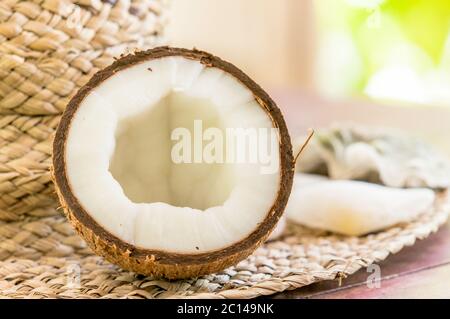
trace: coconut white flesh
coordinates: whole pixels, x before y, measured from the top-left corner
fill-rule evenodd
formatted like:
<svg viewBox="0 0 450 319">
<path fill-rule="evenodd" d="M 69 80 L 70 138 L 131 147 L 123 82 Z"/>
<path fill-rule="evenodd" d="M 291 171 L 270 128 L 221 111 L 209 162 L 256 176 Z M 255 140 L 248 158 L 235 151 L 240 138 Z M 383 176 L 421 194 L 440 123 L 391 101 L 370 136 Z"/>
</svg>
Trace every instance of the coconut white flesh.
<svg viewBox="0 0 450 319">
<path fill-rule="evenodd" d="M 271 119 L 256 101 L 251 91 L 235 78 L 219 69 L 207 67 L 196 61 L 180 57 L 166 57 L 135 65 L 117 73 L 90 92 L 80 105 L 72 121 L 68 134 L 65 157 L 68 179 L 73 192 L 82 206 L 99 225 L 122 240 L 137 247 L 181 253 L 199 253 L 224 248 L 245 238 L 263 221 L 275 201 L 279 188 L 279 170 L 262 174 L 262 168 L 274 163 L 279 166 L 279 152 L 278 139 L 265 163 L 221 163 L 175 164 L 171 157 L 172 147 L 178 142 L 171 140 L 172 129 L 186 127 L 193 133 L 194 120 L 203 120 L 203 129 L 215 127 L 221 130 L 228 128 L 273 128 Z"/>
<path fill-rule="evenodd" d="M 398 189 L 365 182 L 342 180 L 329 180 L 322 177 L 316 178 L 306 174 L 295 174 L 293 189 L 286 210 L 287 218 L 295 222 L 311 227 L 348 235 L 353 235 L 357 236 L 384 229 L 402 222 L 408 222 L 432 207 L 435 197 L 434 191 L 427 189 Z"/>
</svg>

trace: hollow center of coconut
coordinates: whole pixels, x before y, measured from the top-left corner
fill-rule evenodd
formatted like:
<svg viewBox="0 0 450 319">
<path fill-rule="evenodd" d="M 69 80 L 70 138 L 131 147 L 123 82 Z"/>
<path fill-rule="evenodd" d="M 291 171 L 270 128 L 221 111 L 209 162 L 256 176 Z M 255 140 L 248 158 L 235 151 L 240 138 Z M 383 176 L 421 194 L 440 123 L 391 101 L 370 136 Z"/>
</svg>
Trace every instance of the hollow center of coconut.
<svg viewBox="0 0 450 319">
<path fill-rule="evenodd" d="M 93 88 L 81 102 L 73 118 L 68 132 L 65 157 L 68 180 L 72 191 L 85 211 L 104 229 L 126 242 L 137 247 L 180 253 L 199 253 L 220 249 L 239 242 L 251 234 L 271 211 L 280 188 L 279 141 L 270 116 L 256 100 L 252 91 L 234 76 L 214 67 L 208 67 L 197 61 L 182 57 L 164 57 L 126 67 Z"/>
<path fill-rule="evenodd" d="M 226 129 L 220 115 L 210 100 L 197 98 L 178 92 L 171 92 L 147 111 L 119 122 L 116 132 L 116 145 L 110 165 L 110 170 L 113 176 L 121 185 L 126 196 L 135 203 L 143 203 L 162 202 L 179 207 L 187 207 L 203 210 L 216 206 L 222 206 L 236 185 L 233 166 L 226 163 L 226 146 L 222 140 L 226 138 Z M 204 140 L 205 133 L 214 131 L 219 134 L 220 140 Z M 187 133 L 179 138 L 175 139 L 176 132 Z M 211 153 L 203 148 L 207 145 L 211 145 Z"/>
</svg>

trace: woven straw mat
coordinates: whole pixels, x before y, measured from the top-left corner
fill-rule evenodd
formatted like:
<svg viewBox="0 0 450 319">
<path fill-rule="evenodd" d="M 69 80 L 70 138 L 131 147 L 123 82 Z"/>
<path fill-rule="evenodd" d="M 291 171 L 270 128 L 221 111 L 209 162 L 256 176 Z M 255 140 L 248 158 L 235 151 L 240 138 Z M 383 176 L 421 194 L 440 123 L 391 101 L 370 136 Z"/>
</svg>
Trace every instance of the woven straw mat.
<svg viewBox="0 0 450 319">
<path fill-rule="evenodd" d="M 0 114 L 15 114 L 38 115 L 60 114 L 71 97 L 95 72 L 111 63 L 113 58 L 129 50 L 149 48 L 160 44 L 162 31 L 167 20 L 166 11 L 166 0 L 1 0 L 0 5 Z"/>
<path fill-rule="evenodd" d="M 101 258 L 92 254 L 88 247 L 73 231 L 67 221 L 54 210 L 46 213 L 40 209 L 32 215 L 49 216 L 41 218 L 31 217 L 19 222 L 0 222 L 0 297 L 13 298 L 188 298 L 251 298 L 275 293 L 297 288 L 320 281 L 343 278 L 372 263 L 384 260 L 390 254 L 398 252 L 402 247 L 413 245 L 417 239 L 422 239 L 434 232 L 447 220 L 450 209 L 450 202 L 446 195 L 441 195 L 434 208 L 421 215 L 416 221 L 396 226 L 381 232 L 361 237 L 344 237 L 291 225 L 280 240 L 266 243 L 252 255 L 237 265 L 218 273 L 190 280 L 171 281 L 159 280 L 134 274 L 120 269 Z"/>
</svg>

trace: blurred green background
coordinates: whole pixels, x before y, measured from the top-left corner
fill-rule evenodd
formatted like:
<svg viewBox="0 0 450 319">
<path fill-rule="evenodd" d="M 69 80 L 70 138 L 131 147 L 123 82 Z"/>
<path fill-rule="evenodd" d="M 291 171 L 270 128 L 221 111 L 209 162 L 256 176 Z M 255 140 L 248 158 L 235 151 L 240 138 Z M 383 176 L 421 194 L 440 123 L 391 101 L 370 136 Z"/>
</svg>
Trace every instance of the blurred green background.
<svg viewBox="0 0 450 319">
<path fill-rule="evenodd" d="M 387 100 L 403 105 L 444 105 L 450 107 L 450 0 L 240 0 L 192 0 L 192 1 L 172 1 L 171 20 L 168 32 L 172 44 L 189 47 L 195 46 L 212 52 L 235 63 L 265 87 L 271 89 L 313 91 L 319 95 L 335 98 L 371 97 L 377 101 Z"/>
<path fill-rule="evenodd" d="M 450 106 L 450 43 L 449 39 L 450 17 L 450 0 L 335 0 L 333 1 L 315 1 L 319 39 L 319 53 L 316 72 L 316 84 L 322 92 L 333 96 L 366 95 L 376 99 L 402 101 L 422 104 L 443 105 Z"/>
</svg>

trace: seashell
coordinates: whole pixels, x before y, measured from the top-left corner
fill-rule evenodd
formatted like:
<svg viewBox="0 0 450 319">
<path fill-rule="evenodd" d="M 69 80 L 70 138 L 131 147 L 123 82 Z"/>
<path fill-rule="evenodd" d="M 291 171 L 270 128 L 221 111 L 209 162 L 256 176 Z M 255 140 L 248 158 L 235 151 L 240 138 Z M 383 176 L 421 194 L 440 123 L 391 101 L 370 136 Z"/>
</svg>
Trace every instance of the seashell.
<svg viewBox="0 0 450 319">
<path fill-rule="evenodd" d="M 305 150 L 297 166 L 299 172 L 326 175 L 333 179 L 362 180 L 394 187 L 427 187 L 435 189 L 442 189 L 450 186 L 450 163 L 426 143 L 393 130 L 355 126 L 335 126 L 328 129 L 318 130 L 310 144 Z"/>
</svg>

